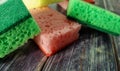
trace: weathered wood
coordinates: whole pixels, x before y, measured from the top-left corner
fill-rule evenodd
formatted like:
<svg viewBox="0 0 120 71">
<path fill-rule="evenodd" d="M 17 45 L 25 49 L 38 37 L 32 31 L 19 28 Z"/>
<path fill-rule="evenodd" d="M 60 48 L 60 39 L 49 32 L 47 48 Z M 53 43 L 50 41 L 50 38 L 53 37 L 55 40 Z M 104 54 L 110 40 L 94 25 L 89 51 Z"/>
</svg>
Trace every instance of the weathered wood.
<svg viewBox="0 0 120 71">
<path fill-rule="evenodd" d="M 115 46 L 116 59 L 117 63 L 118 62 L 117 66 L 118 64 L 118 70 L 120 71 L 120 36 L 116 37 L 113 37 L 114 42 Z"/>
<path fill-rule="evenodd" d="M 115 58 L 113 52 L 112 44 L 110 40 L 110 37 L 106 34 L 93 30 L 89 29 L 84 29 L 79 33 L 81 34 L 78 40 L 72 44 L 66 47 L 69 47 L 64 50 L 53 56 L 48 59 L 42 71 L 117 71 L 117 68 Z"/>
<path fill-rule="evenodd" d="M 19 49 L 7 57 L 3 59 L 0 59 L 0 71 L 32 71 L 36 70 L 36 69 L 39 63 L 39 67 L 42 67 L 44 62 L 46 61 L 45 57 L 44 56 L 39 49 L 35 43 L 31 40 Z"/>
<path fill-rule="evenodd" d="M 104 7 L 105 8 L 119 15 L 120 15 L 120 0 L 101 0 L 105 2 L 102 4 L 103 3 L 99 3 L 99 5 L 103 5 Z M 119 52 L 120 48 L 120 36 L 116 37 L 118 36 L 113 36 L 115 37 L 111 36 L 112 41 L 114 46 L 113 49 L 114 47 L 114 51 L 117 63 L 118 70 L 120 71 L 120 50 Z"/>
<path fill-rule="evenodd" d="M 118 68 L 120 71 L 120 36 L 115 36 L 113 37 L 115 48 L 115 50 L 114 48 L 116 55 L 116 61 L 118 61 Z M 119 15 L 120 15 L 120 0 L 113 0 L 115 1 L 110 0 L 112 1 L 112 5 L 114 10 L 112 11 L 114 12 Z"/>
<path fill-rule="evenodd" d="M 67 47 L 67 48 L 61 51 L 55 55 L 48 58 L 42 54 L 42 53 L 34 42 L 31 40 L 25 45 L 13 53 L 6 57 L 2 59 L 0 59 L 0 71 L 118 71 L 117 64 L 117 62 L 116 62 L 119 58 L 120 56 L 120 37 L 114 37 L 114 39 L 110 36 L 107 34 L 88 28 L 83 28 L 81 32 L 80 30 L 80 35 L 79 39 L 72 44 L 68 46 Z M 119 6 L 120 0 L 96 0 L 96 4 L 99 6 L 103 6 L 101 7 L 106 8 L 109 10 L 117 13 L 118 15 L 120 12 L 120 7 L 115 7 L 118 6 Z M 115 41 L 111 41 L 112 38 Z M 117 1 L 117 4 L 115 5 L 116 2 L 114 1 Z M 113 52 L 116 50 L 118 52 Z M 115 56 L 119 56 L 119 57 L 115 57 Z M 56 8 L 55 6 L 54 10 Z M 114 49 L 115 48 L 117 49 Z"/>
</svg>

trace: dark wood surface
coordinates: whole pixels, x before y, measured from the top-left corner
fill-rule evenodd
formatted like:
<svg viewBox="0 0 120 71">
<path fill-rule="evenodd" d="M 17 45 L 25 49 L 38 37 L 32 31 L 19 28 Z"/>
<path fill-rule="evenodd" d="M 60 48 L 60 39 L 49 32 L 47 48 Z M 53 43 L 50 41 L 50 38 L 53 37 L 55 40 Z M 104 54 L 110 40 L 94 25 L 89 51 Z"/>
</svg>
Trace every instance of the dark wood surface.
<svg viewBox="0 0 120 71">
<path fill-rule="evenodd" d="M 37 45 L 35 44 L 33 40 L 29 40 L 29 42 L 25 44 L 25 45 L 21 47 L 16 51 L 6 57 L 2 59 L 0 59 L 0 71 L 120 71 L 120 51 L 120 36 L 114 36 L 103 33 L 89 28 L 82 28 L 82 31 L 81 29 L 80 34 L 79 39 L 72 44 L 66 47 L 65 49 L 50 57 L 46 57 L 39 49 Z M 100 6 L 118 14 L 120 14 L 120 1 L 118 0 L 96 0 L 96 5 Z"/>
</svg>

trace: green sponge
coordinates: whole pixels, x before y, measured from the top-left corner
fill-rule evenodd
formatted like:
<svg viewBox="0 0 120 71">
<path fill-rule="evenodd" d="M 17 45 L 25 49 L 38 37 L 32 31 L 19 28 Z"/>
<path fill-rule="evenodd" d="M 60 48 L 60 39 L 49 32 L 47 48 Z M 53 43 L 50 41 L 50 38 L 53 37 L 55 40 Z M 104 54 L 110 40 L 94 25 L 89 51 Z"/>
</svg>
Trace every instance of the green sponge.
<svg viewBox="0 0 120 71">
<path fill-rule="evenodd" d="M 30 38 L 32 38 L 40 32 L 39 29 L 38 25 L 36 25 L 35 20 L 34 22 L 33 18 L 29 17 L 31 18 L 29 18 L 26 20 L 21 22 L 21 23 L 10 29 L 9 28 L 9 32 L 8 30 L 7 32 L 2 34 L 1 36 L 0 34 L 0 58 L 2 58 L 6 55 L 12 52 L 18 48 L 18 47 L 22 45 L 26 42 L 28 42 L 26 41 Z"/>
<path fill-rule="evenodd" d="M 16 25 L 17 24 L 19 23 L 15 23 L 20 21 L 25 18 L 26 18 L 30 15 L 27 9 L 23 3 L 22 0 L 1 0 L 0 3 L 0 34 L 5 32 L 5 31 L 9 30 L 9 28 Z"/>
<path fill-rule="evenodd" d="M 81 23 L 82 24 L 84 24 L 90 27 L 101 31 L 104 32 L 115 35 L 120 35 L 120 16 L 117 15 L 113 13 L 101 8 L 88 3 L 81 0 L 70 0 L 69 3 L 67 11 L 67 16 L 75 19 Z"/>
</svg>

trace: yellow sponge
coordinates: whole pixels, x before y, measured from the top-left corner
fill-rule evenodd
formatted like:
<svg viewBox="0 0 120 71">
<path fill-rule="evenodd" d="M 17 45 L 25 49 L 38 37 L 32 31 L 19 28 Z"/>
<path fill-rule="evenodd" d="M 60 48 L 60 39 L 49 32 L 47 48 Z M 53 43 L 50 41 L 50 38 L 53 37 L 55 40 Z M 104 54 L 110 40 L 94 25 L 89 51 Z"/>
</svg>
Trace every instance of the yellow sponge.
<svg viewBox="0 0 120 71">
<path fill-rule="evenodd" d="M 48 6 L 49 4 L 56 3 L 64 0 L 23 0 L 24 3 L 27 7 L 29 9 L 40 7 L 44 6 Z"/>
</svg>

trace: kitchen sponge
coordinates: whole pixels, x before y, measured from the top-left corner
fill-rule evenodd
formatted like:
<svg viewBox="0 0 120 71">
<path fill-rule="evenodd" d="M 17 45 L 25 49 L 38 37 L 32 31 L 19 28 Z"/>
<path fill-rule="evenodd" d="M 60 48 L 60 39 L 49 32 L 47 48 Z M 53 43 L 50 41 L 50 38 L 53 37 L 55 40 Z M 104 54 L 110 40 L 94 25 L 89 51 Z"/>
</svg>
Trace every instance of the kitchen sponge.
<svg viewBox="0 0 120 71">
<path fill-rule="evenodd" d="M 67 11 L 67 16 L 73 18 L 82 23 L 92 28 L 99 30 L 103 32 L 109 33 L 115 35 L 119 35 L 120 33 L 120 16 L 117 15 L 113 13 L 101 8 L 88 3 L 80 0 L 70 0 L 69 5 Z"/>
<path fill-rule="evenodd" d="M 28 39 L 32 38 L 40 32 L 39 29 L 39 28 L 33 19 L 34 18 L 29 17 L 31 18 L 26 19 L 26 20 L 21 22 L 21 23 L 10 29 L 8 29 L 10 30 L 0 35 L 0 58 L 2 58 L 6 55 L 12 52 L 22 45 L 26 42 L 27 42 Z"/>
<path fill-rule="evenodd" d="M 30 9 L 31 9 L 44 6 L 48 6 L 50 4 L 62 1 L 64 0 L 23 0 L 23 1 L 29 10 Z"/>
<path fill-rule="evenodd" d="M 16 25 L 17 24 L 19 24 L 15 22 L 17 22 L 23 19 L 23 18 L 27 18 L 29 15 L 30 17 L 30 15 L 27 9 L 24 5 L 22 1 L 20 0 L 1 0 L 0 3 L 0 34 L 5 32 L 5 31 L 9 30 L 9 28 Z"/>
<path fill-rule="evenodd" d="M 34 40 L 38 45 L 41 50 L 47 55 L 45 56 L 50 56 L 54 54 L 64 48 L 66 48 L 64 47 L 70 44 L 76 40 L 78 39 L 79 35 L 79 30 L 81 29 L 81 25 L 77 23 L 67 19 L 66 16 L 65 16 L 62 14 L 48 7 L 41 7 L 43 8 L 39 8 L 31 9 L 30 11 L 32 16 L 34 17 L 42 31 L 41 32 L 39 35 L 34 38 Z"/>
</svg>

